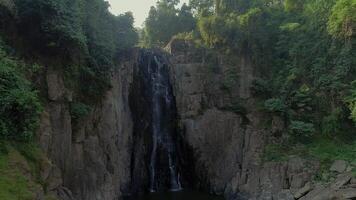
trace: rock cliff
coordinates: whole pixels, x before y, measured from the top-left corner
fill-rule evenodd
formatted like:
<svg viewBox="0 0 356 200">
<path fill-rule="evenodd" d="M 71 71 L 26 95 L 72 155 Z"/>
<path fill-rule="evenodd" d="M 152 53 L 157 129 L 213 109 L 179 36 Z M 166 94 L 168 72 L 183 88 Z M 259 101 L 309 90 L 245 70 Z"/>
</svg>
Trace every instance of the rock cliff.
<svg viewBox="0 0 356 200">
<path fill-rule="evenodd" d="M 192 163 L 186 164 L 195 176 L 193 181 L 196 187 L 218 194 L 223 194 L 228 198 L 284 199 L 278 197 L 278 193 L 285 190 L 296 189 L 303 186 L 311 178 L 314 168 L 305 169 L 305 161 L 295 158 L 288 162 L 274 163 L 263 163 L 261 159 L 265 145 L 272 136 L 272 130 L 264 129 L 262 125 L 265 116 L 256 107 L 256 102 L 251 93 L 251 88 L 256 71 L 249 57 L 240 54 L 235 60 L 223 56 L 215 55 L 213 60 L 208 52 L 194 48 L 188 43 L 181 41 L 172 41 L 167 49 L 172 54 L 171 61 L 171 70 L 174 86 L 182 138 L 185 144 L 186 151 L 193 154 Z M 231 89 L 224 85 L 228 81 L 234 84 Z M 226 77 L 232 71 L 236 72 L 236 77 Z M 274 129 L 283 129 L 283 122 Z"/>
<path fill-rule="evenodd" d="M 197 189 L 224 196 L 229 200 L 252 199 L 271 199 L 282 200 L 303 198 L 313 199 L 318 188 L 324 191 L 325 195 L 352 195 L 353 190 L 343 185 L 351 184 L 351 177 L 347 175 L 348 180 L 330 193 L 327 187 L 311 186 L 312 178 L 319 166 L 318 162 L 308 161 L 294 156 L 287 161 L 266 162 L 262 159 L 265 146 L 274 139 L 274 134 L 285 129 L 283 121 L 277 117 L 272 118 L 272 128 L 265 128 L 265 114 L 257 109 L 257 103 L 253 96 L 251 89 L 254 78 L 258 72 L 247 55 L 239 55 L 230 58 L 195 47 L 188 42 L 173 40 L 167 47 L 168 54 L 157 50 L 151 55 L 158 54 L 167 59 L 166 64 L 169 68 L 169 74 L 175 99 L 177 120 L 171 125 L 177 127 L 176 141 L 179 167 L 183 187 Z M 46 182 L 48 192 L 55 193 L 62 200 L 107 200 L 122 199 L 126 196 L 147 191 L 149 186 L 149 154 L 152 150 L 152 140 L 150 129 L 150 116 L 145 112 L 150 104 L 140 72 L 140 65 L 148 60 L 142 57 L 144 50 L 135 49 L 128 58 L 121 62 L 111 76 L 112 87 L 106 94 L 101 103 L 97 104 L 89 115 L 74 124 L 71 119 L 69 105 L 72 100 L 71 93 L 65 86 L 62 73 L 48 66 L 46 80 L 48 91 L 48 101 L 42 116 L 38 139 L 41 146 L 53 163 L 42 168 L 42 176 Z"/>
<path fill-rule="evenodd" d="M 112 87 L 106 94 L 102 102 L 94 107 L 92 113 L 79 121 L 75 126 L 72 122 L 69 107 L 71 100 L 70 92 L 65 87 L 62 73 L 50 68 L 46 71 L 48 94 L 48 102 L 43 113 L 39 133 L 39 142 L 42 148 L 53 162 L 53 166 L 48 166 L 43 170 L 48 172 L 44 178 L 49 186 L 46 190 L 58 193 L 60 197 L 64 187 L 68 194 L 64 195 L 64 199 L 73 199 L 73 198 L 86 200 L 113 199 L 123 196 L 130 182 L 130 169 L 133 125 L 129 103 L 129 90 L 133 75 L 133 64 L 129 61 L 121 63 L 118 67 L 112 74 L 111 81 Z"/>
</svg>

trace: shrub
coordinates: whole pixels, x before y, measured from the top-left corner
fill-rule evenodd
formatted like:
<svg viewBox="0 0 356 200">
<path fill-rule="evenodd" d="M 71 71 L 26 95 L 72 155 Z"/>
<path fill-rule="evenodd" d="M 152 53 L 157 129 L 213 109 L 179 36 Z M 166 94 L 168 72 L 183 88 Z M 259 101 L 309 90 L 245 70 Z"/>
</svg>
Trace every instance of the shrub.
<svg viewBox="0 0 356 200">
<path fill-rule="evenodd" d="M 338 0 L 332 10 L 331 16 L 329 18 L 328 25 L 328 29 L 329 33 L 335 37 L 350 37 L 354 35 L 355 34 L 354 32 L 356 28 L 356 0 Z"/>
<path fill-rule="evenodd" d="M 322 119 L 322 124 L 321 122 L 322 127 L 322 131 L 323 135 L 329 136 L 333 136 L 340 132 L 342 123 L 342 110 L 339 108 L 337 108 L 337 109 L 331 112 L 330 115 L 326 116 Z"/>
<path fill-rule="evenodd" d="M 73 86 L 85 85 L 85 88 L 69 88 L 75 92 L 80 93 L 78 96 L 96 101 L 102 97 L 110 84 L 110 79 L 109 75 L 119 60 L 118 57 L 129 48 L 133 47 L 137 42 L 138 36 L 133 26 L 134 20 L 132 13 L 128 12 L 124 14 L 116 16 L 110 13 L 109 9 L 110 5 L 107 1 L 99 0 L 14 0 L 18 9 L 18 15 L 16 19 L 17 28 L 21 34 L 23 41 L 31 50 L 42 55 L 60 58 L 62 66 L 70 66 L 74 64 L 81 67 L 70 69 L 63 69 L 68 73 L 66 78 L 72 78 L 72 80 L 66 80 L 66 82 L 71 82 Z"/>
<path fill-rule="evenodd" d="M 286 112 L 287 107 L 281 99 L 277 98 L 274 98 L 266 100 L 264 106 L 268 111 L 273 112 Z"/>
<path fill-rule="evenodd" d="M 75 103 L 72 103 L 71 106 L 71 115 L 74 120 L 77 120 L 83 117 L 88 115 L 90 113 L 91 109 L 91 107 L 83 103 L 79 102 Z"/>
<path fill-rule="evenodd" d="M 351 114 L 350 117 L 356 124 L 356 81 L 354 81 L 352 82 L 350 87 L 351 87 L 350 91 L 349 91 L 350 93 L 348 97 L 346 97 L 346 102 L 347 102 L 349 106 L 348 106 L 350 110 Z"/>
<path fill-rule="evenodd" d="M 260 78 L 258 78 L 254 80 L 252 84 L 252 89 L 251 87 L 252 92 L 256 95 L 267 95 L 271 93 L 271 89 L 269 84 L 268 81 L 265 80 Z"/>
<path fill-rule="evenodd" d="M 245 106 L 244 108 L 244 103 L 242 99 L 239 99 L 235 101 L 230 105 L 225 107 L 222 109 L 227 110 L 233 112 L 237 114 L 245 115 L 247 114 L 247 110 Z"/>
<path fill-rule="evenodd" d="M 27 141 L 31 139 L 38 125 L 40 112 L 42 108 L 36 91 L 32 89 L 31 84 L 24 77 L 20 70 L 22 68 L 18 62 L 12 59 L 7 57 L 3 50 L 0 50 L 0 122 L 0 138 L 21 141 Z"/>
<path fill-rule="evenodd" d="M 18 10 L 18 16 L 21 27 L 26 33 L 28 37 L 37 43 L 41 42 L 46 46 L 41 47 L 48 49 L 49 47 L 53 48 L 68 49 L 65 47 L 76 47 L 78 46 L 84 48 L 85 46 L 86 39 L 81 26 L 79 7 L 79 1 L 75 0 L 15 0 Z M 36 44 L 37 47 L 40 44 Z"/>
<path fill-rule="evenodd" d="M 238 72 L 236 67 L 232 66 L 230 66 L 224 73 L 224 75 L 222 83 L 222 89 L 225 89 L 230 92 L 233 91 L 234 87 L 236 87 L 237 84 L 238 86 L 238 79 L 239 77 Z"/>
<path fill-rule="evenodd" d="M 291 121 L 289 128 L 291 134 L 295 139 L 303 141 L 301 140 L 305 139 L 310 138 L 315 132 L 314 124 L 301 121 Z"/>
</svg>

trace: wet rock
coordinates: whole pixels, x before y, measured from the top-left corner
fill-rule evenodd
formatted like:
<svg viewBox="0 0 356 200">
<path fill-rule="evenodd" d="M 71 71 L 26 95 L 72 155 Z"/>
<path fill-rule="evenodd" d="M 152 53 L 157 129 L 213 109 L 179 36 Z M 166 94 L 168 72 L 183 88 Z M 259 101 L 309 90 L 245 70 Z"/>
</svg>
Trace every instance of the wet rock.
<svg viewBox="0 0 356 200">
<path fill-rule="evenodd" d="M 336 160 L 332 165 L 330 168 L 330 171 L 332 171 L 340 173 L 345 172 L 345 171 L 347 167 L 347 162 L 343 160 Z"/>
</svg>

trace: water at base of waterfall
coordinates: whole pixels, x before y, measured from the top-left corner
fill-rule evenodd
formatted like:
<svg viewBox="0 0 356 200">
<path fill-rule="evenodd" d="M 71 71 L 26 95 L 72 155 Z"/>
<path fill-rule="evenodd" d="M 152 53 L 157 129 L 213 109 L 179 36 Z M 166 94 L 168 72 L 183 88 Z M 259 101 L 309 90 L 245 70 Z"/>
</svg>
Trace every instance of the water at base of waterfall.
<svg viewBox="0 0 356 200">
<path fill-rule="evenodd" d="M 216 196 L 204 193 L 193 191 L 185 190 L 181 190 L 183 191 L 175 192 L 155 193 L 151 193 L 138 198 L 133 199 L 135 200 L 224 200 L 224 198 L 219 196 Z"/>
</svg>

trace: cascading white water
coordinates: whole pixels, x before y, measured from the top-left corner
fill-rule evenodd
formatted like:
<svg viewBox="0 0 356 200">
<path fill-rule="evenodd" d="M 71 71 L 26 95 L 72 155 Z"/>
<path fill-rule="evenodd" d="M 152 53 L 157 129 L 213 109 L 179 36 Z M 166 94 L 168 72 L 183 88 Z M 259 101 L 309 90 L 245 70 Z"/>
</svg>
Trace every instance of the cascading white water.
<svg viewBox="0 0 356 200">
<path fill-rule="evenodd" d="M 156 189 L 156 183 L 158 178 L 156 173 L 157 153 L 159 145 L 163 147 L 164 153 L 167 157 L 168 161 L 170 178 L 170 191 L 178 191 L 182 189 L 180 182 L 175 159 L 176 159 L 176 152 L 175 145 L 173 140 L 171 131 L 164 122 L 162 118 L 164 116 L 164 112 L 168 109 L 170 109 L 173 102 L 172 95 L 170 89 L 168 74 L 163 74 L 164 70 L 164 66 L 156 56 L 154 56 L 155 65 L 150 65 L 148 71 L 151 80 L 152 92 L 152 143 L 152 150 L 150 158 L 150 191 L 155 193 Z"/>
</svg>

